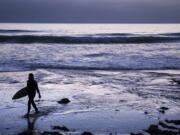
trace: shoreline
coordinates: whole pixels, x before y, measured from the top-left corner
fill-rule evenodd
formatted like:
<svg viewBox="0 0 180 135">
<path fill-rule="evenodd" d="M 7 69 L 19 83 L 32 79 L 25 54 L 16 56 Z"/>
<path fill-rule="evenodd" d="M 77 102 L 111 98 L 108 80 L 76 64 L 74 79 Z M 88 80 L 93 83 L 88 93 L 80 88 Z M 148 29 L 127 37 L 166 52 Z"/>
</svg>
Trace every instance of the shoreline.
<svg viewBox="0 0 180 135">
<path fill-rule="evenodd" d="M 39 134 L 46 132 L 58 132 L 64 134 L 81 134 L 86 131 L 90 132 L 93 134 L 117 134 L 121 135 L 133 133 L 135 134 L 140 132 L 144 133 L 144 130 L 147 130 L 152 125 L 164 126 L 164 124 L 172 125 L 172 120 L 180 120 L 178 113 L 180 109 L 179 100 L 171 99 L 171 96 L 174 97 L 177 93 L 167 95 L 163 95 L 170 90 L 174 90 L 172 92 L 178 92 L 179 85 L 171 82 L 170 81 L 171 78 L 180 78 L 180 70 L 169 70 L 167 71 L 161 70 L 157 72 L 153 71 L 98 71 L 79 71 L 38 69 L 33 71 L 39 83 L 42 94 L 42 100 L 35 100 L 40 110 L 40 115 L 31 115 L 30 120 L 32 122 L 34 118 L 33 130 Z M 3 102 L 0 103 L 0 121 L 4 121 L 0 125 L 0 130 L 3 134 L 16 135 L 28 130 L 28 119 L 23 117 L 26 111 L 27 97 L 14 101 L 11 100 L 12 95 L 19 89 L 26 85 L 26 77 L 29 71 L 24 71 L 22 72 L 0 72 L 0 96 Z M 63 98 L 68 98 L 71 102 L 66 105 L 59 104 L 58 101 Z M 64 126 L 70 130 L 67 132 L 60 130 Z M 179 128 L 179 124 L 174 126 Z M 52 129 L 55 125 L 57 129 Z M 174 131 L 174 130 L 165 127 L 169 130 Z M 165 110 L 163 111 L 162 106 Z M 169 120 L 167 123 L 166 119 Z"/>
</svg>

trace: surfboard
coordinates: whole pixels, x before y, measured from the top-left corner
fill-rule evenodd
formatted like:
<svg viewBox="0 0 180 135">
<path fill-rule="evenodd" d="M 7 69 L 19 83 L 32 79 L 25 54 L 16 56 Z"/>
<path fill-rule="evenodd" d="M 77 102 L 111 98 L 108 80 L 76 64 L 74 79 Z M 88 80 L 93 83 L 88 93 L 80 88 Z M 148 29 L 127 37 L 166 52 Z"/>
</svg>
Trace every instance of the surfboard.
<svg viewBox="0 0 180 135">
<path fill-rule="evenodd" d="M 27 87 L 25 87 L 16 92 L 12 98 L 13 100 L 21 98 L 27 96 Z"/>
</svg>

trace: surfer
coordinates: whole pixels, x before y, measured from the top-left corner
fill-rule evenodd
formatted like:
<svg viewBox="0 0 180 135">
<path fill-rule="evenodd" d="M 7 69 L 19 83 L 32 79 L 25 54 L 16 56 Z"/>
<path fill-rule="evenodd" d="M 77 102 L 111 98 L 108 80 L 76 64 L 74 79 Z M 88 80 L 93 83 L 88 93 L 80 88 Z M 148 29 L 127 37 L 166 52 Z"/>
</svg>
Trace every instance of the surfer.
<svg viewBox="0 0 180 135">
<path fill-rule="evenodd" d="M 34 75 L 31 73 L 30 73 L 28 78 L 27 85 L 27 91 L 29 100 L 28 101 L 28 110 L 26 116 L 28 116 L 30 112 L 31 108 L 31 103 L 34 108 L 37 114 L 38 112 L 39 114 L 38 108 L 37 108 L 35 103 L 34 100 L 36 94 L 36 90 L 39 95 L 39 98 L 41 98 L 41 95 L 39 90 L 38 85 L 35 79 L 34 80 Z"/>
</svg>

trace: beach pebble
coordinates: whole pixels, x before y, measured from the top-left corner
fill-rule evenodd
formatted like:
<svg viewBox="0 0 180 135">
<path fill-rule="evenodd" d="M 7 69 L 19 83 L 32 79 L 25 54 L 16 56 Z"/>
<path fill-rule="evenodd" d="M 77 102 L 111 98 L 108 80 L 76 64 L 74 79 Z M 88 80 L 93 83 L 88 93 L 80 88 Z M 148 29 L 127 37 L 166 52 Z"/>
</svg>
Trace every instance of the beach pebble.
<svg viewBox="0 0 180 135">
<path fill-rule="evenodd" d="M 56 130 L 61 130 L 65 132 L 71 131 L 66 127 L 64 126 L 53 126 L 53 129 Z"/>
<path fill-rule="evenodd" d="M 164 107 L 159 108 L 163 110 L 168 110 L 170 108 Z"/>
<path fill-rule="evenodd" d="M 174 129 L 172 130 L 177 129 L 179 129 L 173 126 L 169 125 L 168 125 L 162 121 L 160 121 L 159 124 L 161 127 L 169 129 Z"/>
<path fill-rule="evenodd" d="M 132 133 L 129 135 L 144 135 L 141 133 Z"/>
<path fill-rule="evenodd" d="M 164 114 L 165 112 L 165 110 L 159 110 L 160 113 Z"/>
<path fill-rule="evenodd" d="M 66 104 L 70 103 L 70 100 L 68 98 L 64 98 L 59 101 L 57 102 L 60 104 Z"/>
<path fill-rule="evenodd" d="M 164 120 L 168 123 L 172 123 L 176 125 L 180 125 L 180 120 Z"/>
<path fill-rule="evenodd" d="M 167 128 L 167 125 L 165 130 L 160 129 L 158 126 L 159 125 L 150 125 L 148 129 L 145 131 L 151 135 L 179 135 L 179 131 L 176 131 L 170 130 L 169 125 Z M 165 128 L 164 125 L 163 127 Z M 162 127 L 162 124 L 161 125 Z"/>
<path fill-rule="evenodd" d="M 94 135 L 90 132 L 86 132 L 86 131 L 81 134 L 82 135 Z"/>
<path fill-rule="evenodd" d="M 159 112 L 164 114 L 166 110 L 170 109 L 166 107 L 161 107 L 159 110 Z"/>
<path fill-rule="evenodd" d="M 146 131 L 151 134 L 155 134 L 159 133 L 159 130 L 157 125 L 150 125 L 148 129 Z"/>
<path fill-rule="evenodd" d="M 41 134 L 43 135 L 63 135 L 61 133 L 57 132 L 50 132 L 46 131 Z"/>
</svg>

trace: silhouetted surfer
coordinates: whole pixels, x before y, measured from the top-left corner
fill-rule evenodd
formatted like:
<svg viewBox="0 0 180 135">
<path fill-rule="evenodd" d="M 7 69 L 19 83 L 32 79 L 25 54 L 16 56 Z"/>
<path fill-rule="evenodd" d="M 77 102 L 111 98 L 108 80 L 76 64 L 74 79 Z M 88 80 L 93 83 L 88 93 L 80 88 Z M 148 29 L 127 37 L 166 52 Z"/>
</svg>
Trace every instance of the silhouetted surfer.
<svg viewBox="0 0 180 135">
<path fill-rule="evenodd" d="M 29 77 L 27 83 L 27 91 L 29 99 L 28 102 L 28 111 L 26 115 L 27 117 L 29 115 L 31 108 L 31 103 L 34 108 L 37 114 L 39 112 L 37 107 L 36 106 L 35 102 L 34 101 L 35 96 L 36 94 L 36 90 L 38 92 L 39 96 L 40 99 L 41 97 L 41 95 L 39 90 L 38 85 L 36 81 L 35 79 L 34 81 L 34 76 L 31 72 L 29 75 Z"/>
</svg>

